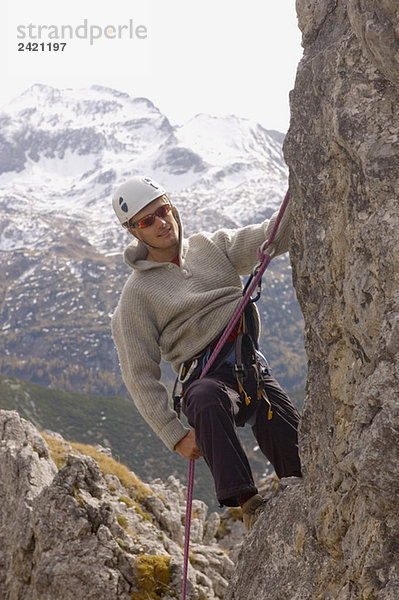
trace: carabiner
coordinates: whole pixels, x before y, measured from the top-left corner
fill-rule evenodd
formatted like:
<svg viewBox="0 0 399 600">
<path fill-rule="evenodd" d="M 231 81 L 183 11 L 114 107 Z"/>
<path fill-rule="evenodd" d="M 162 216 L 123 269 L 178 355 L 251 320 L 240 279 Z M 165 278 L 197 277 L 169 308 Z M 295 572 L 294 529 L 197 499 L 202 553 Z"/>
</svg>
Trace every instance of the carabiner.
<svg viewBox="0 0 399 600">
<path fill-rule="evenodd" d="M 198 359 L 196 358 L 192 360 L 190 365 L 187 371 L 185 371 L 185 367 L 186 363 L 182 363 L 180 367 L 178 377 L 178 381 L 182 384 L 186 382 L 187 381 L 198 364 Z"/>
<path fill-rule="evenodd" d="M 248 302 L 254 303 L 258 301 L 261 295 L 261 280 L 259 280 L 257 288 L 256 295 L 253 297 L 249 298 Z M 245 295 L 248 288 L 257 272 L 258 265 L 256 266 L 252 274 L 249 277 L 247 281 L 243 290 L 243 295 Z"/>
</svg>

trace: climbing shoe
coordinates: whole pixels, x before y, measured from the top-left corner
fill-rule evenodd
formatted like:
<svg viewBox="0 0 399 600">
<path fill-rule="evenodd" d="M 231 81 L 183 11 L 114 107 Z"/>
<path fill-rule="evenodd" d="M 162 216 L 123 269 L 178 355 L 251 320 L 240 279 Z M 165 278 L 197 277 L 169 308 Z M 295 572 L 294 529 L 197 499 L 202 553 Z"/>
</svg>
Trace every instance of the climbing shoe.
<svg viewBox="0 0 399 600">
<path fill-rule="evenodd" d="M 252 528 L 259 516 L 263 507 L 265 506 L 266 502 L 263 497 L 259 494 L 255 494 L 243 504 L 242 509 L 243 522 L 247 530 L 249 530 Z"/>
</svg>

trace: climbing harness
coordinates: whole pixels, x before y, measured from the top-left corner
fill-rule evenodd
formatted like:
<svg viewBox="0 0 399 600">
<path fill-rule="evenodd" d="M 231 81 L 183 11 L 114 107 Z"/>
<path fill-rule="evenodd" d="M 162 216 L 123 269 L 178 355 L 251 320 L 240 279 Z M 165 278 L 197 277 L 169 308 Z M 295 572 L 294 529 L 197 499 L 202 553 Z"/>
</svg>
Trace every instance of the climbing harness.
<svg viewBox="0 0 399 600">
<path fill-rule="evenodd" d="M 289 189 L 281 206 L 271 233 L 269 237 L 258 249 L 258 257 L 259 261 L 255 267 L 243 291 L 243 297 L 225 330 L 217 342 L 203 368 L 199 378 L 203 378 L 207 374 L 239 320 L 243 314 L 246 306 L 250 302 L 254 302 L 260 297 L 261 291 L 261 279 L 272 258 L 272 254 L 265 252 L 274 239 L 280 224 L 289 201 Z M 182 595 L 181 600 L 186 600 L 186 594 L 188 570 L 189 548 L 191 521 L 194 477 L 194 470 L 195 460 L 190 458 L 188 471 L 187 494 L 185 524 L 185 534 L 183 576 Z M 183 378 L 183 381 L 187 381 L 194 369 L 189 366 L 190 373 L 179 372 L 179 379 Z M 174 405 L 179 409 L 177 398 L 174 391 Z M 268 418 L 272 418 L 271 406 L 269 402 Z M 256 288 L 256 296 L 251 298 Z"/>
<path fill-rule="evenodd" d="M 235 348 L 234 373 L 240 397 L 246 407 L 253 406 L 256 410 L 257 401 L 265 400 L 268 406 L 268 420 L 271 420 L 273 413 L 271 403 L 264 391 L 264 375 L 270 375 L 270 369 L 266 358 L 256 349 L 251 336 L 248 333 L 244 332 L 238 334 L 235 344 Z M 239 419 L 236 423 L 237 426 L 243 426 L 246 424 L 253 425 L 256 419 L 256 411 L 248 418 L 244 416 L 244 420 Z"/>
</svg>

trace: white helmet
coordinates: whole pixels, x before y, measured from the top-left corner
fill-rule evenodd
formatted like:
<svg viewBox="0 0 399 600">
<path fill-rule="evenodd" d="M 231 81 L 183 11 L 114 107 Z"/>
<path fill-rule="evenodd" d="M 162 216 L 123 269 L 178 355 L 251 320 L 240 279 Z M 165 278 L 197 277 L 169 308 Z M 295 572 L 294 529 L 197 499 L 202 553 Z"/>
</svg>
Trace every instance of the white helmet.
<svg viewBox="0 0 399 600">
<path fill-rule="evenodd" d="M 136 214 L 152 201 L 166 193 L 163 187 L 150 178 L 141 176 L 135 176 L 117 188 L 113 196 L 112 202 L 114 210 L 119 220 L 122 225 L 127 222 Z"/>
</svg>

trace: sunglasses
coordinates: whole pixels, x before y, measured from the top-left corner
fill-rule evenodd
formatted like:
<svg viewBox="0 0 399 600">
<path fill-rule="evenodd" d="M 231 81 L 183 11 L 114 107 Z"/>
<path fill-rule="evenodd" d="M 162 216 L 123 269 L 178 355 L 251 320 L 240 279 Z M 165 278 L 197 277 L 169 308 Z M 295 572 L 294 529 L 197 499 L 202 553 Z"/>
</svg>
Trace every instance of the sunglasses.
<svg viewBox="0 0 399 600">
<path fill-rule="evenodd" d="M 141 219 L 135 222 L 128 221 L 128 222 L 124 224 L 124 228 L 136 228 L 143 229 L 153 225 L 156 217 L 163 219 L 171 212 L 172 208 L 172 204 L 166 203 L 168 204 L 163 204 L 157 208 L 155 212 L 147 215 Z"/>
</svg>

